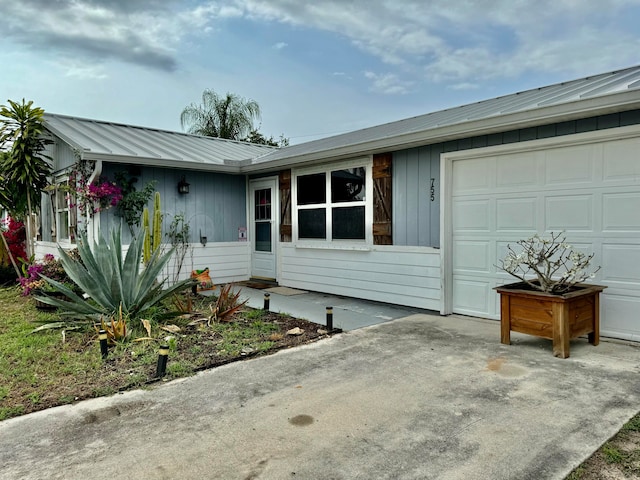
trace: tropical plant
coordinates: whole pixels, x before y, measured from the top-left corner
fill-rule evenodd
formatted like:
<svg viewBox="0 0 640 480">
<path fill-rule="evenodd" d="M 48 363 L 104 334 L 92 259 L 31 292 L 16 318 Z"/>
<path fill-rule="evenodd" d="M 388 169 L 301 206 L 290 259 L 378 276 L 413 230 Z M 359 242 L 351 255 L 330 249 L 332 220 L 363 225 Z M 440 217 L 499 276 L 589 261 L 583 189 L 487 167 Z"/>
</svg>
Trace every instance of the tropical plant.
<svg viewBox="0 0 640 480">
<path fill-rule="evenodd" d="M 164 289 L 165 280 L 157 282 L 158 276 L 172 255 L 173 250 L 161 255 L 159 250 L 154 253 L 145 268 L 141 270 L 141 263 L 144 237 L 140 235 L 132 241 L 125 256 L 123 257 L 120 227 L 110 231 L 110 238 L 108 242 L 101 236 L 90 245 L 85 234 L 81 232 L 78 247 L 80 262 L 59 247 L 60 259 L 65 270 L 74 283 L 89 297 L 90 301 L 86 301 L 62 283 L 46 277 L 44 278 L 69 299 L 65 300 L 48 297 L 37 297 L 39 301 L 60 307 L 62 315 L 89 318 L 103 316 L 112 317 L 121 309 L 128 318 L 134 318 L 142 315 L 152 307 L 174 293 L 188 288 L 195 282 L 189 278 Z"/>
<path fill-rule="evenodd" d="M 181 125 L 188 133 L 192 134 L 238 140 L 247 137 L 253 129 L 253 120 L 259 120 L 261 114 L 259 104 L 253 100 L 247 99 L 231 93 L 221 96 L 211 89 L 205 89 L 202 95 L 202 105 L 192 104 L 184 108 L 180 117 Z"/>
<path fill-rule="evenodd" d="M 74 185 L 71 192 L 78 203 L 78 208 L 81 214 L 90 216 L 113 207 L 116 207 L 122 199 L 123 195 L 120 187 L 114 183 L 103 178 L 92 183 L 86 183 L 70 175 L 70 180 Z"/>
<path fill-rule="evenodd" d="M 8 191 L 13 197 L 12 201 L 8 202 L 16 215 L 20 217 L 27 216 L 27 256 L 33 255 L 35 247 L 32 228 L 33 206 L 39 204 L 41 195 L 48 183 L 48 177 L 51 173 L 51 168 L 44 153 L 46 145 L 53 142 L 43 136 L 45 130 L 43 120 L 44 110 L 33 106 L 33 100 L 26 103 L 23 99 L 21 104 L 8 99 L 9 107 L 4 105 L 0 106 L 0 136 L 0 145 L 11 144 L 8 154 L 3 155 L 0 165 L 0 171 L 6 185 L 5 198 Z"/>
<path fill-rule="evenodd" d="M 127 320 L 126 315 L 124 315 L 121 307 L 120 307 L 117 314 L 110 317 L 110 322 L 105 322 L 104 317 L 100 317 L 100 325 L 94 325 L 94 329 L 99 333 L 101 329 L 106 332 L 108 345 L 112 346 L 119 342 L 124 341 L 129 336 L 130 332 L 127 328 Z"/>
<path fill-rule="evenodd" d="M 537 234 L 527 239 L 517 241 L 518 251 L 507 245 L 507 254 L 497 267 L 522 281 L 535 290 L 557 294 L 565 293 L 577 284 L 586 280 L 594 278 L 599 266 L 593 272 L 589 271 L 590 263 L 593 258 L 594 254 L 589 255 L 573 250 L 573 246 L 567 243 L 564 232 L 557 233 L 551 232 L 549 237 L 541 237 Z M 526 278 L 531 274 L 535 275 L 535 279 Z"/>
<path fill-rule="evenodd" d="M 247 303 L 248 299 L 244 300 L 243 302 L 239 302 L 239 298 L 241 293 L 241 289 L 238 289 L 235 293 L 232 291 L 233 287 L 233 283 L 228 283 L 221 288 L 220 293 L 217 299 L 215 306 L 210 305 L 210 309 L 212 313 L 209 320 L 226 322 L 231 321 L 232 316 L 238 311 Z"/>
<path fill-rule="evenodd" d="M 143 210 L 153 194 L 155 190 L 155 181 L 150 181 L 140 190 L 136 190 L 135 185 L 137 178 L 128 176 L 125 172 L 119 172 L 115 174 L 116 183 L 121 187 L 122 197 L 116 206 L 116 215 L 124 219 L 128 227 L 132 237 L 136 234 L 135 228 L 140 226 Z"/>
</svg>

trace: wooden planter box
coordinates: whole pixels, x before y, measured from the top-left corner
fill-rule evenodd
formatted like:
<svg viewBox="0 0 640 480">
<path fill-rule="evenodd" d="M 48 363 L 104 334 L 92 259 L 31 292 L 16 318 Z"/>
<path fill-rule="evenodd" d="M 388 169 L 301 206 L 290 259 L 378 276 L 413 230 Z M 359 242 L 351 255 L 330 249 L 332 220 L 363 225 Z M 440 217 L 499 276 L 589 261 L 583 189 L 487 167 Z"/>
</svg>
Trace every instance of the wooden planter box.
<svg viewBox="0 0 640 480">
<path fill-rule="evenodd" d="M 553 356 L 564 358 L 569 357 L 569 340 L 587 334 L 589 342 L 594 345 L 599 344 L 599 295 L 606 287 L 597 285 L 577 284 L 575 290 L 561 295 L 547 293 L 533 290 L 524 282 L 494 288 L 500 294 L 501 304 L 501 343 L 510 344 L 510 331 L 533 335 L 553 340 Z"/>
</svg>

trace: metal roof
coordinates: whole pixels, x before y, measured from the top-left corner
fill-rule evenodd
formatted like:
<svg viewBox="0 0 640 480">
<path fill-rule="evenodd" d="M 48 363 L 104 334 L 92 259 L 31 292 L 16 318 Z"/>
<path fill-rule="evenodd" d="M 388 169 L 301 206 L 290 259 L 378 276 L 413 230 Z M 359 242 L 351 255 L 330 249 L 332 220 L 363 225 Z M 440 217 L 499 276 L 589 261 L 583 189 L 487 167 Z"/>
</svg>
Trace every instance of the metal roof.
<svg viewBox="0 0 640 480">
<path fill-rule="evenodd" d="M 229 171 L 238 173 L 275 170 L 279 168 L 387 151 L 438 142 L 535 126 L 640 108 L 640 65 L 629 68 L 525 91 L 422 115 L 305 143 L 280 148 L 222 139 L 45 113 L 45 123 L 51 131 L 73 147 L 83 152 L 84 158 L 162 166 Z"/>
<path fill-rule="evenodd" d="M 121 124 L 54 114 L 45 113 L 44 118 L 47 129 L 80 152 L 85 159 L 93 159 L 175 167 L 204 168 L 215 166 L 238 170 L 237 164 L 244 160 L 253 159 L 274 150 L 274 147 L 243 142 Z"/>
<path fill-rule="evenodd" d="M 535 125 L 539 125 L 627 109 L 640 108 L 640 65 L 630 68 L 534 89 L 431 113 L 292 146 L 272 152 L 244 166 L 249 170 L 287 164 L 289 159 L 299 162 L 317 160 L 323 157 L 328 159 L 360 153 L 370 153 L 391 148 L 431 143 Z"/>
</svg>

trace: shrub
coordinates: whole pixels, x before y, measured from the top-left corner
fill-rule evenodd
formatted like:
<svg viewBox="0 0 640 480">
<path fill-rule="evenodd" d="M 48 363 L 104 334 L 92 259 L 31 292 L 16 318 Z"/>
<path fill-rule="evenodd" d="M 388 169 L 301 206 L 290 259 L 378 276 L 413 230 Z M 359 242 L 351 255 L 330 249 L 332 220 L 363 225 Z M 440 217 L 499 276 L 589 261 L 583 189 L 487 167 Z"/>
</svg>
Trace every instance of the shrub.
<svg viewBox="0 0 640 480">
<path fill-rule="evenodd" d="M 10 218 L 2 221 L 3 224 L 6 229 L 3 233 L 12 256 L 17 262 L 21 259 L 27 259 L 26 248 L 26 231 L 24 223 L 13 219 L 14 218 Z"/>
<path fill-rule="evenodd" d="M 30 294 L 35 290 L 40 290 L 51 291 L 55 289 L 44 277 L 54 280 L 63 284 L 71 289 L 75 288 L 74 284 L 67 274 L 60 260 L 56 259 L 52 254 L 46 254 L 42 262 L 36 262 L 30 265 L 24 266 L 24 275 L 20 280 L 20 284 L 22 288 L 22 294 L 25 296 Z"/>
</svg>

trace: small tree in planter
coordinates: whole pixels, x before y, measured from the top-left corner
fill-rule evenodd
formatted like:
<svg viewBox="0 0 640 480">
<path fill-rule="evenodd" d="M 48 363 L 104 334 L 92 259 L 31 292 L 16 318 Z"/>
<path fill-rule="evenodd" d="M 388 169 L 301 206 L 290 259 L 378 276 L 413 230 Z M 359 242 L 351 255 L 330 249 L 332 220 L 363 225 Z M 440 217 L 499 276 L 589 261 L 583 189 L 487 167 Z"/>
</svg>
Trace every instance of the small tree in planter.
<svg viewBox="0 0 640 480">
<path fill-rule="evenodd" d="M 509 244 L 507 256 L 503 259 L 497 267 L 517 278 L 533 289 L 554 294 L 562 294 L 571 291 L 577 284 L 593 278 L 600 269 L 598 266 L 593 272 L 588 271 L 594 254 L 586 255 L 573 249 L 572 245 L 568 244 L 564 232 L 556 233 L 551 232 L 549 238 L 541 237 L 537 234 L 525 240 L 516 241 L 522 251 L 516 252 Z M 535 280 L 527 279 L 527 275 L 535 274 Z"/>
<path fill-rule="evenodd" d="M 565 233 L 551 233 L 549 237 L 536 236 L 515 243 L 522 248 L 514 249 L 509 244 L 507 254 L 497 267 L 522 281 L 515 284 L 506 285 L 495 288 L 501 296 L 501 342 L 510 345 L 510 332 L 515 331 L 553 339 L 553 355 L 565 358 L 569 357 L 569 340 L 587 333 L 590 343 L 597 345 L 599 341 L 599 293 L 606 287 L 582 283 L 586 280 L 593 279 L 600 266 L 590 271 L 590 263 L 594 256 L 575 251 L 571 245 L 567 243 Z"/>
</svg>

